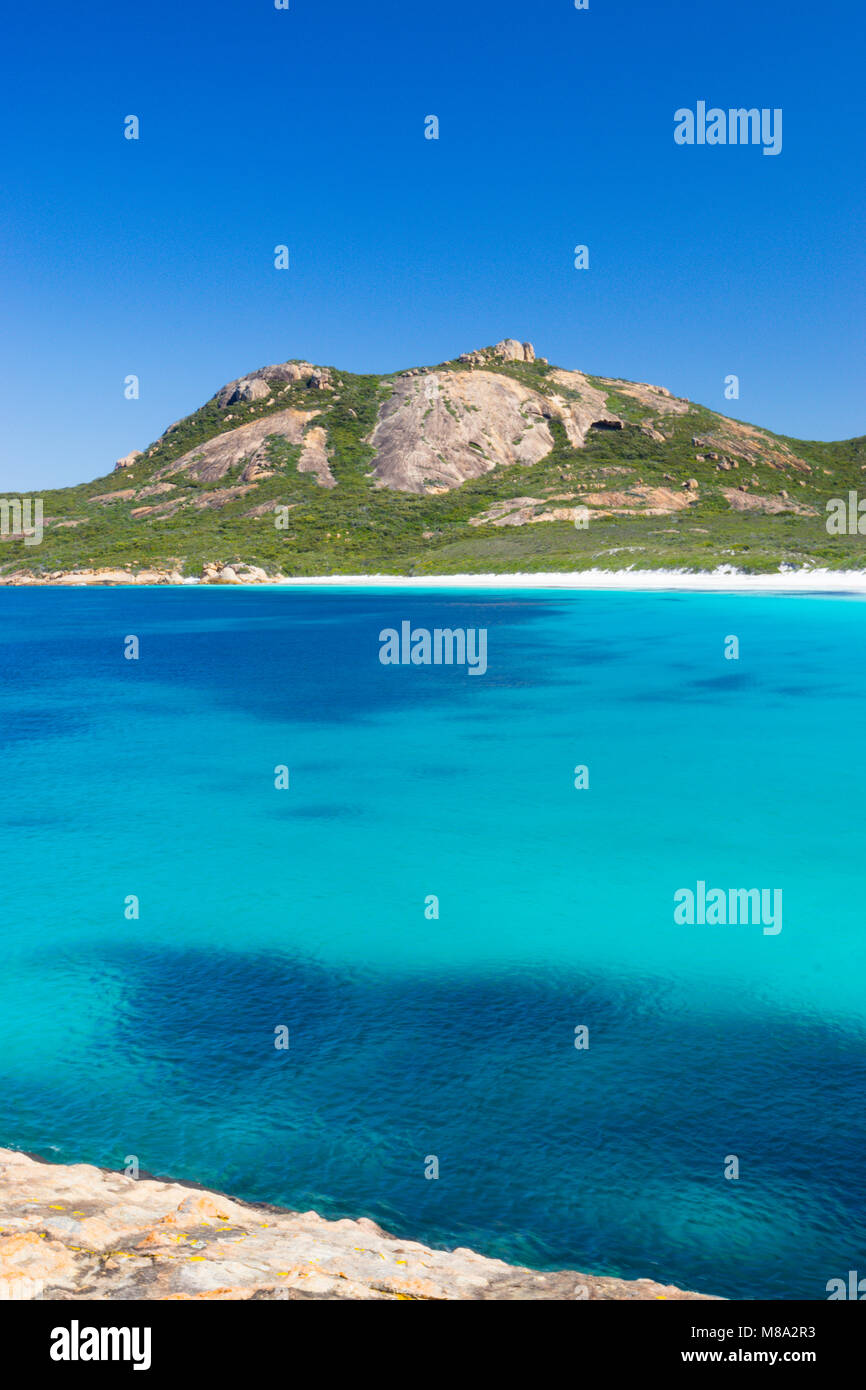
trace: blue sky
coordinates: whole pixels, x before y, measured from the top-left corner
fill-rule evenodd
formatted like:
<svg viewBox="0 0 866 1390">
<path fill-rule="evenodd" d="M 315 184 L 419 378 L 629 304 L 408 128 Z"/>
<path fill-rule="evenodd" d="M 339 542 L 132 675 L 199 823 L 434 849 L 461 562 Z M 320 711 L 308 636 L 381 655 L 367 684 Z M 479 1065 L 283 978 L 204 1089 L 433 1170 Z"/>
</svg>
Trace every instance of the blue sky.
<svg viewBox="0 0 866 1390">
<path fill-rule="evenodd" d="M 582 12 L 569 0 L 366 0 L 293 0 L 287 12 L 267 0 L 141 0 L 72 6 L 54 2 L 10 10 L 4 22 L 5 77 L 0 89 L 4 140 L 0 283 L 4 399 L 0 488 L 30 490 L 94 478 L 209 398 L 222 383 L 258 366 L 299 356 L 357 371 L 385 371 L 436 361 L 512 335 L 563 366 L 659 383 L 729 414 L 804 438 L 842 438 L 866 432 L 864 392 L 864 17 L 856 0 L 728 0 L 724 6 L 682 1 L 595 0 Z M 674 111 L 702 100 L 720 106 L 783 108 L 783 153 L 770 158 L 754 147 L 679 147 L 673 141 Z M 134 112 L 142 122 L 139 142 L 123 139 L 123 118 Z M 140 400 L 124 400 L 123 381 L 132 372 L 141 378 Z M 290 246 L 290 270 L 274 270 L 273 247 Z M 573 246 L 590 246 L 590 270 L 574 269 Z M 739 375 L 740 400 L 724 401 L 724 378 Z M 440 119 L 440 140 L 424 140 L 424 117 Z"/>
</svg>

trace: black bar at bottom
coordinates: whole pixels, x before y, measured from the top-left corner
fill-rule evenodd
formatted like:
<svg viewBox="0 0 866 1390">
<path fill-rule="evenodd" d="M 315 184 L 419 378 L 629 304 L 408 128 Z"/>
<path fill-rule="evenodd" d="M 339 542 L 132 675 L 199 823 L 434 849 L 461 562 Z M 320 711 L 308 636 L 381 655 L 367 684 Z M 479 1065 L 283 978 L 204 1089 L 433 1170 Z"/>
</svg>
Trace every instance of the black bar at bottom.
<svg viewBox="0 0 866 1390">
<path fill-rule="evenodd" d="M 439 1310 L 445 1321 L 405 1309 L 384 1321 L 386 1299 L 376 1307 L 365 1301 L 361 1312 L 346 1299 L 328 1311 L 310 1305 L 330 1301 L 300 1296 L 246 1301 L 198 1300 L 139 1302 L 36 1301 L 0 1303 L 0 1331 L 5 1359 L 14 1354 L 21 1369 L 60 1378 L 91 1377 L 107 1370 L 114 1375 L 215 1374 L 223 1381 L 263 1373 L 266 1366 L 283 1366 L 289 1376 L 325 1385 L 344 1373 L 355 1378 L 362 1367 L 379 1375 L 402 1364 L 399 1381 L 411 1378 L 400 1333 L 413 1336 L 415 1369 L 427 1382 L 438 1361 L 450 1379 L 466 1361 L 467 1348 L 492 1364 L 520 1349 L 539 1359 L 539 1371 L 564 1352 L 576 1378 L 586 1371 L 666 1372 L 673 1367 L 699 1371 L 704 1367 L 787 1369 L 798 1366 L 819 1373 L 823 1382 L 834 1373 L 858 1374 L 864 1330 L 862 1315 L 842 1302 L 714 1302 L 669 1301 L 557 1303 L 546 1315 L 536 1303 L 531 1313 L 508 1312 L 505 1324 L 498 1321 L 504 1310 L 469 1308 L 470 1299 Z"/>
</svg>

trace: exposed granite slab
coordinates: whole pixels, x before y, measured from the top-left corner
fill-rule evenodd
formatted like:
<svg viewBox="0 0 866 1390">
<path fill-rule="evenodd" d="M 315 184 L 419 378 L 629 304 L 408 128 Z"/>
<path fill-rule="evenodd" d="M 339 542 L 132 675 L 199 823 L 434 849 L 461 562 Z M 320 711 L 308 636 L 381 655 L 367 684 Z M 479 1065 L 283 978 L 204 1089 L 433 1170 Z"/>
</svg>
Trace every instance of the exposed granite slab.
<svg viewBox="0 0 866 1390">
<path fill-rule="evenodd" d="M 329 1221 L 312 1212 L 300 1213 L 239 1201 L 189 1185 L 127 1176 L 84 1164 L 66 1166 L 47 1163 L 12 1150 L 0 1149 L 0 1297 L 62 1300 L 141 1299 L 268 1299 L 603 1300 L 700 1299 L 706 1296 L 645 1280 L 629 1281 L 565 1271 L 540 1273 L 485 1257 L 467 1249 L 441 1251 L 390 1236 L 369 1219 Z"/>
</svg>

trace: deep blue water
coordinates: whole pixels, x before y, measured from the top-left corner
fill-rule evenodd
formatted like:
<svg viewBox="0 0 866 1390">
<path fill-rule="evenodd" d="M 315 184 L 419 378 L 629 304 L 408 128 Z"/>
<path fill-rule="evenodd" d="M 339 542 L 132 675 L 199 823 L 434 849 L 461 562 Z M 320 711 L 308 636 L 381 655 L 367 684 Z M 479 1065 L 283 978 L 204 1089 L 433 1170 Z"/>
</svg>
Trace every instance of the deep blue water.
<svg viewBox="0 0 866 1390">
<path fill-rule="evenodd" d="M 0 1144 L 119 1169 L 133 1153 L 145 1170 L 329 1216 L 370 1216 L 400 1235 L 545 1267 L 653 1277 L 728 1297 L 825 1298 L 827 1280 L 866 1268 L 866 931 L 863 914 L 866 606 L 856 598 L 536 592 L 457 595 L 346 590 L 6 590 L 0 591 L 3 894 L 0 918 Z M 378 632 L 405 619 L 420 627 L 486 627 L 489 671 L 476 679 L 457 667 L 382 667 Z M 672 894 L 695 884 L 783 889 L 783 929 L 675 924 Z M 140 660 L 123 660 L 124 635 L 140 637 Z M 574 765 L 589 765 L 589 790 L 574 789 Z M 727 635 L 740 637 L 740 661 L 723 659 Z M 290 790 L 274 789 L 276 765 L 290 767 Z M 290 1050 L 274 1049 L 276 1026 L 290 1028 Z M 724 1179 L 726 1156 L 739 1157 L 740 1178 Z M 139 920 L 123 915 L 128 894 L 140 898 Z M 438 1156 L 439 1180 L 424 1179 L 427 1156 Z M 579 1024 L 589 1027 L 589 1050 L 574 1049 Z M 440 898 L 439 920 L 424 916 L 429 894 Z"/>
</svg>

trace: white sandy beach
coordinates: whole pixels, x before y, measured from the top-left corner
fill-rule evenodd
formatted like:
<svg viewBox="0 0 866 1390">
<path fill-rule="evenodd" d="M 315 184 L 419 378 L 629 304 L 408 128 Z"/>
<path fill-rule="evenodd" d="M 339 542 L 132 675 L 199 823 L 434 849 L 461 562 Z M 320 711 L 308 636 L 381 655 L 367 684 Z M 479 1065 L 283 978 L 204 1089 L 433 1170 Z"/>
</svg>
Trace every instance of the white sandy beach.
<svg viewBox="0 0 866 1390">
<path fill-rule="evenodd" d="M 763 574 L 749 574 L 730 568 L 721 568 L 710 572 L 652 570 L 557 572 L 500 574 L 463 574 L 440 576 L 396 576 L 392 575 L 324 576 L 308 578 L 281 578 L 279 586 L 332 587 L 376 587 L 428 589 L 558 589 L 581 590 L 667 590 L 723 592 L 866 594 L 866 571 L 792 570 Z"/>
<path fill-rule="evenodd" d="M 388 574 L 338 575 L 291 577 L 281 575 L 269 576 L 238 561 L 212 565 L 213 575 L 183 577 L 179 571 L 100 569 L 58 571 L 46 577 L 22 571 L 0 576 L 0 586 L 103 587 L 151 587 L 186 586 L 252 588 L 369 588 L 467 590 L 536 590 L 737 592 L 866 595 L 866 572 L 819 569 L 787 569 L 772 573 L 750 574 L 725 566 L 712 571 L 641 570 L 557 572 L 405 576 Z M 220 571 L 233 577 L 218 577 Z M 242 573 L 252 568 L 255 574 Z"/>
</svg>

